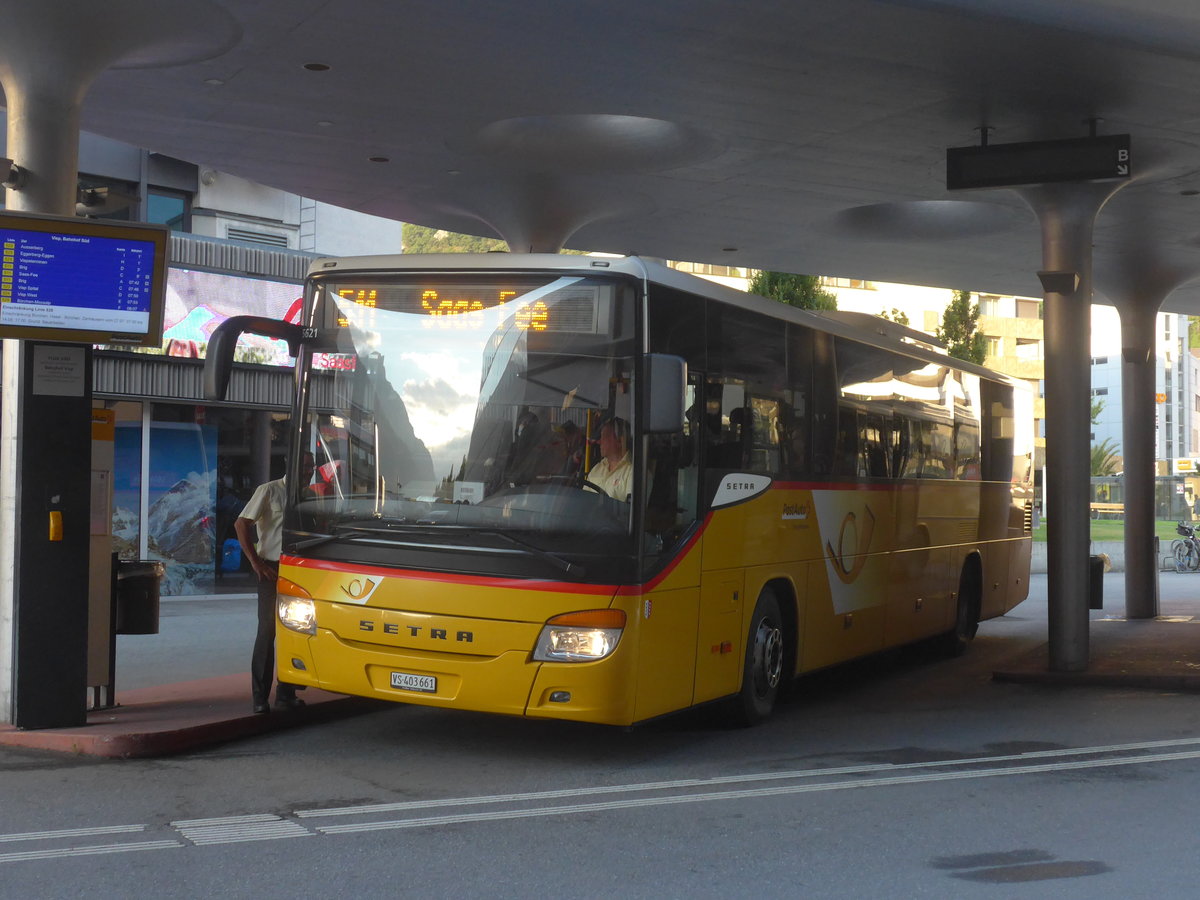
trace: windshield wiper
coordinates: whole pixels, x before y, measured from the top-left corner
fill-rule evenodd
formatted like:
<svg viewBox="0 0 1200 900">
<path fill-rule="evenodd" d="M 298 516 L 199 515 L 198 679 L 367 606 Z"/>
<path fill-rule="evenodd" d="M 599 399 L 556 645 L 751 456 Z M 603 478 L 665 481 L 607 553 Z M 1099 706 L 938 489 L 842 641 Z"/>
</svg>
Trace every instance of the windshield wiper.
<svg viewBox="0 0 1200 900">
<path fill-rule="evenodd" d="M 433 536 L 451 533 L 482 534 L 498 538 L 549 563 L 565 574 L 583 578 L 587 572 L 584 567 L 503 531 L 465 526 L 450 526 L 422 527 L 401 521 L 391 525 L 377 526 L 355 525 L 338 525 L 333 534 L 321 535 L 299 541 L 289 546 L 294 551 L 301 551 L 339 540 L 360 538 L 377 535 L 387 535 L 396 540 L 404 534 Z"/>
<path fill-rule="evenodd" d="M 581 577 L 587 575 L 584 567 L 569 561 L 559 556 L 520 539 L 503 531 L 471 528 L 465 530 L 500 538 L 545 560 L 566 574 Z"/>
<path fill-rule="evenodd" d="M 342 525 L 337 527 L 333 533 L 321 535 L 301 540 L 289 546 L 294 551 L 299 551 L 316 547 L 335 541 L 345 539 L 352 539 L 357 536 L 383 530 L 367 528 L 360 526 L 350 526 Z"/>
</svg>

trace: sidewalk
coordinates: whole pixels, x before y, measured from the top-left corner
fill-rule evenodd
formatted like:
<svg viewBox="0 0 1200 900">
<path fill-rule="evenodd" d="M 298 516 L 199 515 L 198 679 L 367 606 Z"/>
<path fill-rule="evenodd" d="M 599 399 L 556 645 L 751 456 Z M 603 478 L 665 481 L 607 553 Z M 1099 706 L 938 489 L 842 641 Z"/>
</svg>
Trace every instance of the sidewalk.
<svg viewBox="0 0 1200 900">
<path fill-rule="evenodd" d="M 252 593 L 162 599 L 158 635 L 117 636 L 115 707 L 88 712 L 86 726 L 22 731 L 0 723 L 0 746 L 49 750 L 104 757 L 157 757 L 193 751 L 210 745 L 386 708 L 386 703 L 307 689 L 300 695 L 307 705 L 301 709 L 258 715 L 252 713 L 249 664 L 256 627 L 256 598 Z"/>
<path fill-rule="evenodd" d="M 1160 573 L 1159 617 L 1152 619 L 1127 620 L 1123 617 L 1124 605 L 1123 573 L 1112 572 L 1105 576 L 1105 610 L 1092 612 L 1087 670 L 1082 672 L 1053 672 L 1049 670 L 1049 647 L 1044 644 L 1015 658 L 1002 669 L 992 673 L 995 680 L 1016 683 L 1032 683 L 1063 686 L 1074 685 L 1116 686 L 1171 691 L 1200 691 L 1200 573 Z"/>
<path fill-rule="evenodd" d="M 85 727 L 20 731 L 9 725 L 0 725 L 0 745 L 117 758 L 156 757 L 192 751 L 209 745 L 390 707 L 386 702 L 347 697 L 313 689 L 304 692 L 305 708 L 260 715 L 251 713 L 250 680 L 245 668 L 254 631 L 253 597 L 227 596 L 164 601 L 159 635 L 119 639 L 116 707 L 89 712 Z M 1123 575 L 1111 572 L 1105 579 L 1105 610 L 1092 613 L 1088 670 L 1076 673 L 1050 672 L 1046 643 L 1017 655 L 992 675 L 996 680 L 1062 687 L 1094 685 L 1200 692 L 1200 574 L 1164 574 L 1160 582 L 1160 616 L 1154 620 L 1124 620 Z M 1034 576 L 1030 599 L 1018 609 L 1045 620 L 1045 576 Z"/>
<path fill-rule="evenodd" d="M 1088 669 L 1081 672 L 1053 672 L 1049 670 L 1049 648 L 1046 644 L 1015 658 L 1002 669 L 993 673 L 994 680 L 1015 683 L 1030 683 L 1062 686 L 1087 685 L 1144 688 L 1165 691 L 1200 691 L 1200 616 L 1176 615 L 1144 620 L 1128 620 L 1113 618 L 1094 619 L 1090 630 Z"/>
<path fill-rule="evenodd" d="M 92 756 L 130 758 L 167 756 L 226 741 L 372 711 L 384 705 L 381 701 L 347 697 L 309 688 L 302 693 L 306 707 L 260 715 L 252 713 L 248 674 L 237 674 L 131 690 L 118 695 L 118 706 L 89 712 L 86 726 L 22 731 L 0 723 L 0 745 L 58 751 Z"/>
</svg>

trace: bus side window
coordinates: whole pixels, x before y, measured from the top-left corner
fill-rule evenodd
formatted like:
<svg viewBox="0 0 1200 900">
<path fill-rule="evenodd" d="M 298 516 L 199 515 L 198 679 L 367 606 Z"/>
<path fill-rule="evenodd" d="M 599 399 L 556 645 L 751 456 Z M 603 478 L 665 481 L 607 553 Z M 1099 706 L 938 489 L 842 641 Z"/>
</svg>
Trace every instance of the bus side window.
<svg viewBox="0 0 1200 900">
<path fill-rule="evenodd" d="M 752 472 L 778 476 L 781 470 L 781 445 L 783 425 L 781 419 L 781 405 L 778 400 L 760 397 L 751 397 L 748 409 L 750 417 L 748 439 L 748 448 L 749 456 L 747 468 Z"/>
<path fill-rule="evenodd" d="M 859 436 L 861 452 L 860 475 L 871 477 L 889 477 L 889 468 L 886 450 L 885 423 L 881 415 L 875 414 L 859 415 L 860 428 Z"/>
<path fill-rule="evenodd" d="M 811 371 L 810 376 L 812 403 L 807 425 L 811 441 L 810 462 L 812 473 L 819 477 L 825 477 L 833 473 L 838 433 L 838 372 L 833 336 L 819 333 L 811 333 Z"/>
<path fill-rule="evenodd" d="M 859 434 L 857 422 L 858 415 L 855 409 L 844 406 L 840 406 L 837 412 L 837 425 L 833 464 L 833 475 L 853 476 L 857 475 L 858 447 L 858 438 Z"/>
<path fill-rule="evenodd" d="M 705 416 L 706 466 L 711 469 L 735 470 L 745 467 L 748 411 L 745 407 L 745 388 L 741 383 L 723 379 L 710 379 L 707 385 L 707 399 Z"/>
<path fill-rule="evenodd" d="M 890 436 L 891 458 L 891 475 L 896 478 L 907 477 L 911 474 L 910 467 L 911 446 L 909 436 L 909 424 L 907 418 L 897 415 L 892 418 Z"/>
<path fill-rule="evenodd" d="M 694 375 L 690 375 L 686 398 L 688 413 L 681 433 L 650 435 L 646 476 L 648 480 L 645 528 L 651 552 L 647 553 L 647 562 L 652 569 L 664 553 L 668 554 L 698 517 L 699 477 L 699 457 L 698 446 L 702 432 L 701 422 L 696 408 L 697 388 Z"/>
</svg>

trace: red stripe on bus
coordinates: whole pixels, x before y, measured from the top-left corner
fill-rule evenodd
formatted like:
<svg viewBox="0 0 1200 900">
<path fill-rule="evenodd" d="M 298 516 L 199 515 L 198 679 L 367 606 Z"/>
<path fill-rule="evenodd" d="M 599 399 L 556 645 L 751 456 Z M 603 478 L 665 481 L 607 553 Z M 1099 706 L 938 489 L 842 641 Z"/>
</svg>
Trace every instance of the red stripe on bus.
<svg viewBox="0 0 1200 900">
<path fill-rule="evenodd" d="M 282 556 L 281 563 L 301 568 L 348 574 L 358 574 L 379 577 L 458 584 L 468 584 L 476 586 L 555 592 L 593 594 L 611 596 L 617 589 L 616 585 L 581 584 L 569 582 L 493 577 L 356 565 L 331 561 L 308 559 L 291 556 Z"/>
<path fill-rule="evenodd" d="M 617 590 L 617 594 L 623 596 L 637 595 L 652 590 L 672 573 L 679 564 L 691 551 L 707 527 L 714 512 L 710 510 L 696 531 L 674 557 L 668 565 L 650 581 L 644 584 L 640 584 L 620 586 Z"/>
</svg>

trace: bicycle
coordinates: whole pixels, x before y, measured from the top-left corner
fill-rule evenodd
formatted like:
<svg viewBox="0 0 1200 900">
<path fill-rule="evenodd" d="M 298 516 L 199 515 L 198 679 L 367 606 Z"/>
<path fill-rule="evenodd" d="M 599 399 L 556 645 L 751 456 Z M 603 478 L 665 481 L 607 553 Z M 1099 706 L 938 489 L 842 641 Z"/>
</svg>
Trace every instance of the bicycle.
<svg viewBox="0 0 1200 900">
<path fill-rule="evenodd" d="M 1177 533 L 1182 536 L 1182 540 L 1177 539 L 1172 542 L 1172 554 L 1174 558 L 1177 572 L 1196 571 L 1200 568 L 1200 542 L 1192 525 L 1181 522 L 1176 527 Z"/>
</svg>

